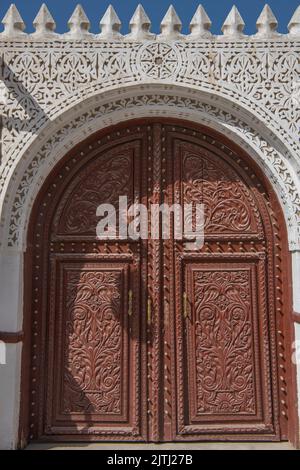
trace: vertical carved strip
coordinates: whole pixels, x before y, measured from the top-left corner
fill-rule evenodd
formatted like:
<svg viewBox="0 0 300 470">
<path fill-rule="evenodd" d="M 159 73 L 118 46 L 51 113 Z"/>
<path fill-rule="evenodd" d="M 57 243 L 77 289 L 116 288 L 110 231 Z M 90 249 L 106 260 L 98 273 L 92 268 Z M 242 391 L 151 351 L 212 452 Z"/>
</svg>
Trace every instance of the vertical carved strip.
<svg viewBox="0 0 300 470">
<path fill-rule="evenodd" d="M 173 399 L 174 407 L 177 411 L 177 427 L 175 434 L 180 434 L 184 431 L 185 406 L 184 402 L 185 394 L 183 379 L 185 373 L 184 366 L 184 343 L 183 339 L 186 333 L 185 329 L 185 325 L 182 320 L 181 309 L 181 303 L 183 291 L 185 287 L 182 273 L 183 247 L 181 241 L 174 241 L 175 290 L 174 297 L 174 311 L 175 335 L 173 347 L 174 355 L 176 351 L 177 361 L 176 368 L 178 380 L 177 381 L 177 387 L 173 394 Z M 181 157 L 179 145 L 174 144 L 174 156 L 170 155 L 169 158 L 172 163 L 174 175 L 173 174 L 174 186 L 174 204 L 182 204 L 181 192 L 182 176 L 181 161 Z"/>
<path fill-rule="evenodd" d="M 280 404 L 281 421 L 288 418 L 288 403 L 284 396 L 285 377 L 287 373 L 284 354 L 285 341 L 284 336 L 284 328 L 280 321 L 282 306 L 282 286 L 280 266 L 281 260 L 281 250 L 279 228 L 271 213 L 271 206 L 267 207 L 268 192 L 265 188 L 257 191 L 252 188 L 256 178 L 246 161 L 226 149 L 217 142 L 206 136 L 201 136 L 203 143 L 201 156 L 203 161 L 206 149 L 213 145 L 216 150 L 223 149 L 224 160 L 236 169 L 230 176 L 226 176 L 227 169 L 217 165 L 215 170 L 210 166 L 214 159 L 213 155 L 209 155 L 210 168 L 205 176 L 203 170 L 196 160 L 197 149 L 187 142 L 188 130 L 183 130 L 186 136 L 182 139 L 184 143 L 185 155 L 191 154 L 190 163 L 190 172 L 182 172 L 180 145 L 175 145 L 174 172 L 174 203 L 180 203 L 181 196 L 190 196 L 198 200 L 202 194 L 201 181 L 205 179 L 205 189 L 203 197 L 211 210 L 214 203 L 209 191 L 213 189 L 215 184 L 224 190 L 232 181 L 234 185 L 229 198 L 225 198 L 227 205 L 219 218 L 220 223 L 215 223 L 216 212 L 209 219 L 210 225 L 206 229 L 206 241 L 202 252 L 207 260 L 224 258 L 224 266 L 231 260 L 240 258 L 240 262 L 252 263 L 251 259 L 259 259 L 257 266 L 257 279 L 258 297 L 252 295 L 253 315 L 253 327 L 259 318 L 259 327 L 252 334 L 257 350 L 255 372 L 256 395 L 258 399 L 256 405 L 245 402 L 245 408 L 239 412 L 251 415 L 255 413 L 263 420 L 257 426 L 251 418 L 246 417 L 243 423 L 237 423 L 234 430 L 227 429 L 226 418 L 221 425 L 215 425 L 214 429 L 218 434 L 260 433 L 262 429 L 278 438 L 279 434 L 278 417 Z M 176 339 L 177 364 L 176 371 L 178 378 L 176 394 L 177 400 L 177 439 L 183 440 L 202 435 L 210 431 L 203 422 L 200 426 L 202 411 L 190 419 L 189 409 L 195 409 L 196 400 L 191 391 L 191 386 L 186 386 L 186 363 L 190 362 L 194 346 L 189 353 L 186 349 L 187 329 L 192 328 L 190 321 L 184 322 L 180 314 L 182 310 L 182 292 L 186 280 L 183 275 L 183 265 L 186 259 L 194 260 L 202 265 L 201 253 L 186 254 L 182 249 L 181 243 L 174 242 L 175 257 Z M 233 218 L 224 219 L 227 210 L 236 207 L 234 199 L 239 193 L 252 219 L 245 217 L 242 223 L 232 225 Z M 278 346 L 281 348 L 279 356 L 279 378 L 283 398 L 278 405 L 277 390 L 276 347 L 274 343 L 275 327 L 275 293 L 276 298 Z M 201 363 L 197 370 L 198 377 L 194 376 L 195 370 L 190 371 L 190 380 L 203 379 L 203 373 L 198 371 L 205 365 Z M 218 238 L 212 239 L 217 227 L 221 222 L 227 230 L 219 230 Z M 211 304 L 217 293 L 213 292 L 206 311 L 215 312 Z M 229 233 L 230 238 L 227 242 L 227 256 L 223 256 L 226 240 L 225 232 Z M 198 306 L 203 294 L 196 296 L 192 303 Z M 199 332 L 203 335 L 204 324 L 202 320 L 198 324 Z M 216 207 L 223 203 L 224 193 L 221 198 L 215 201 Z M 224 385 L 221 392 L 229 394 L 229 387 Z M 283 438 L 286 427 L 282 423 L 280 427 Z M 181 129 L 176 128 L 177 139 L 180 140 Z M 238 289 L 233 287 L 231 295 L 237 296 Z M 254 292 L 254 284 L 251 280 L 251 292 Z M 181 191 L 181 183 L 187 191 Z M 262 187 L 261 183 L 257 183 L 257 188 Z M 261 390 L 259 384 L 260 379 L 262 384 Z M 214 398 L 213 407 L 217 403 Z M 267 258 L 264 257 L 267 250 Z M 276 259 L 276 271 L 274 265 Z"/>
<path fill-rule="evenodd" d="M 147 441 L 149 439 L 148 420 L 148 405 L 149 403 L 147 369 L 148 355 L 148 349 L 146 324 L 143 320 L 146 314 L 145 309 L 147 294 L 148 244 L 148 240 L 141 239 L 137 245 L 140 263 L 140 276 L 141 280 L 140 287 L 139 309 L 137 305 L 137 312 L 140 316 L 140 334 L 137 330 L 137 326 L 134 334 L 140 339 L 139 357 L 136 359 L 140 361 L 140 388 L 136 393 L 142 392 L 141 401 L 141 406 L 136 402 L 136 416 L 142 415 L 140 417 L 142 425 L 143 433 Z M 148 163 L 149 159 L 152 160 L 150 136 L 148 130 L 148 126 L 142 126 L 142 134 L 143 138 L 142 151 L 140 156 L 141 160 L 141 170 L 139 179 L 141 203 L 147 206 L 148 196 L 147 190 L 148 172 Z M 135 277 L 138 278 L 138 272 Z M 133 319 L 134 326 L 136 322 Z"/>
<path fill-rule="evenodd" d="M 148 268 L 148 297 L 150 298 L 152 314 L 151 315 L 151 325 L 147 326 L 148 340 L 150 343 L 151 365 L 148 372 L 149 380 L 149 391 L 150 405 L 149 412 L 150 440 L 159 441 L 160 437 L 161 407 L 160 397 L 161 377 L 161 286 L 161 240 L 150 238 L 149 243 Z M 152 130 L 152 157 L 152 187 L 149 185 L 149 200 L 150 204 L 161 204 L 161 124 L 154 124 Z"/>
<path fill-rule="evenodd" d="M 162 311 L 163 329 L 163 342 L 162 346 L 163 350 L 163 386 L 162 393 L 164 398 L 163 403 L 164 411 L 163 415 L 164 421 L 164 440 L 172 440 L 173 436 L 172 428 L 175 424 L 176 416 L 174 412 L 175 407 L 172 401 L 175 390 L 175 383 L 174 379 L 176 375 L 174 368 L 174 353 L 173 349 L 174 343 L 173 331 L 174 323 L 174 311 L 173 298 L 174 294 L 172 281 L 173 277 L 173 248 L 174 222 L 171 216 L 169 238 L 163 241 L 163 288 L 162 295 L 163 307 Z M 171 164 L 172 160 L 172 143 L 170 139 L 169 126 L 164 126 L 162 134 L 162 180 L 163 202 L 171 207 L 173 203 L 173 186 L 174 184 Z"/>
</svg>

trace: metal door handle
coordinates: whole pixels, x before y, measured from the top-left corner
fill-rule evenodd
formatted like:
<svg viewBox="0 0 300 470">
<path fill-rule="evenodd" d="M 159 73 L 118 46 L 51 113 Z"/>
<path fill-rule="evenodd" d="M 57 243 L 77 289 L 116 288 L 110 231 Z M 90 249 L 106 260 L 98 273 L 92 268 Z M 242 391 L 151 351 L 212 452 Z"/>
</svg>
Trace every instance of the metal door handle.
<svg viewBox="0 0 300 470">
<path fill-rule="evenodd" d="M 132 290 L 129 290 L 128 295 L 128 315 L 131 316 L 132 316 L 133 310 L 133 294 Z"/>
<path fill-rule="evenodd" d="M 151 325 L 151 318 L 152 312 L 151 299 L 152 298 L 148 297 L 147 304 L 147 324 L 150 325 Z"/>
<path fill-rule="evenodd" d="M 185 291 L 183 294 L 183 315 L 185 319 L 189 317 L 189 305 L 188 301 L 187 294 Z"/>
</svg>

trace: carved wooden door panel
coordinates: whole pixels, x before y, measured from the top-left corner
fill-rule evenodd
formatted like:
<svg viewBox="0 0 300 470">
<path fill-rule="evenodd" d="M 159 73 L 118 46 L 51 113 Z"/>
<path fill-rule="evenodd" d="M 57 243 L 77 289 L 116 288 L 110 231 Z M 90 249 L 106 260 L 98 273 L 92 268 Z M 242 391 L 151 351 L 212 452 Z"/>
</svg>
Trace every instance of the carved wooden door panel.
<svg viewBox="0 0 300 470">
<path fill-rule="evenodd" d="M 33 267 L 34 291 L 39 293 L 33 301 L 34 313 L 39 306 L 44 315 L 42 321 L 37 322 L 35 351 L 39 350 L 39 355 L 34 354 L 34 360 L 40 366 L 39 373 L 44 379 L 38 382 L 33 371 L 34 386 L 32 392 L 40 397 L 38 413 L 32 410 L 31 438 L 74 440 L 148 440 L 147 414 L 146 329 L 146 313 L 147 293 L 145 288 L 147 263 L 147 242 L 117 238 L 102 240 L 96 238 L 96 227 L 99 220 L 95 211 L 100 204 L 111 204 L 117 209 L 120 195 L 128 198 L 127 207 L 134 202 L 148 203 L 148 194 L 144 190 L 148 177 L 147 163 L 148 145 L 148 132 L 145 126 L 115 132 L 103 139 L 98 139 L 83 147 L 57 171 L 38 216 L 37 225 L 42 233 L 36 233 L 34 258 L 39 262 Z M 40 283 L 40 271 L 44 273 L 42 290 Z M 51 191 L 53 199 L 52 205 L 48 204 Z M 39 241 L 42 236 L 44 241 L 44 247 Z"/>
<path fill-rule="evenodd" d="M 70 434 L 96 431 L 101 434 L 103 423 L 109 423 L 113 432 L 123 434 L 128 426 L 127 432 L 137 432 L 136 416 L 132 415 L 132 424 L 129 420 L 130 412 L 129 408 L 130 400 L 136 400 L 135 391 L 131 385 L 128 363 L 131 358 L 133 370 L 137 367 L 134 349 L 130 343 L 129 322 L 129 290 L 132 286 L 132 269 L 130 260 L 120 259 L 100 260 L 62 256 L 57 255 L 52 261 L 51 271 L 53 276 L 50 296 L 57 301 L 50 306 L 50 317 L 57 326 L 49 331 L 49 335 L 54 338 L 60 338 L 49 359 L 48 392 L 53 398 L 52 405 L 47 411 L 48 432 Z M 135 296 L 139 295 L 136 286 L 134 292 Z M 74 430 L 73 419 L 77 424 Z"/>
<path fill-rule="evenodd" d="M 263 186 L 246 162 L 220 142 L 206 135 L 177 126 L 166 126 L 167 155 L 165 192 L 164 201 L 169 204 L 200 203 L 204 205 L 205 220 L 204 231 L 204 247 L 195 251 L 185 250 L 185 240 L 165 241 L 164 246 L 164 277 L 165 285 L 164 314 L 165 322 L 164 337 L 165 365 L 164 404 L 165 438 L 171 440 L 209 440 L 236 439 L 277 440 L 284 437 L 286 430 L 284 419 L 279 423 L 275 325 L 280 319 L 275 310 L 282 308 L 281 288 L 275 296 L 274 275 L 274 242 L 268 207 Z M 277 262 L 278 274 L 282 274 Z"/>
<path fill-rule="evenodd" d="M 32 231 L 33 235 L 32 300 L 33 329 L 31 391 L 30 422 L 31 439 L 143 441 L 222 440 L 285 440 L 287 431 L 287 411 L 286 366 L 278 365 L 277 348 L 281 348 L 279 357 L 284 361 L 284 307 L 289 303 L 282 289 L 282 245 L 280 229 L 266 189 L 245 158 L 205 131 L 150 120 L 144 123 L 120 127 L 82 144 L 55 170 L 50 182 L 40 199 Z M 174 230 L 177 219 L 170 221 L 170 239 L 152 239 L 150 229 L 148 239 L 134 240 L 117 237 L 107 240 L 96 239 L 97 207 L 102 203 L 118 206 L 120 196 L 127 196 L 127 205 L 140 202 L 146 205 L 150 214 L 152 204 L 203 203 L 205 213 L 204 246 L 195 250 L 186 250 L 185 239 L 175 240 Z M 275 332 L 281 333 L 279 345 Z"/>
</svg>

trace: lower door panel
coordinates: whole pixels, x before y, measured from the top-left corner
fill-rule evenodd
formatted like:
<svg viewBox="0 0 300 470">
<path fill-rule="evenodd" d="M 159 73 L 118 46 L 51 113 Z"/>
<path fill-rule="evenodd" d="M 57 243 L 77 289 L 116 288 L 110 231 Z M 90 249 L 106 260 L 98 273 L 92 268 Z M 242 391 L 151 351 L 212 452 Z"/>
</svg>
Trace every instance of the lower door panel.
<svg viewBox="0 0 300 470">
<path fill-rule="evenodd" d="M 266 262 L 264 254 L 259 253 L 251 255 L 196 257 L 182 260 L 179 285 L 185 286 L 181 294 L 182 304 L 177 306 L 177 332 L 178 336 L 177 349 L 177 420 L 176 439 L 196 439 L 213 436 L 227 437 L 231 435 L 233 439 L 248 439 L 252 435 L 264 435 L 269 438 L 277 439 L 274 423 L 271 387 L 271 372 L 268 325 L 268 315 L 265 285 Z"/>
<path fill-rule="evenodd" d="M 50 328 L 48 334 L 49 354 L 47 375 L 48 379 L 46 394 L 47 407 L 44 434 L 49 435 L 63 435 L 72 438 L 95 435 L 99 439 L 144 440 L 141 409 L 141 391 L 140 336 L 139 317 L 136 311 L 139 304 L 139 295 L 138 274 L 133 272 L 133 261 L 118 259 L 113 255 L 110 260 L 75 259 L 54 255 L 51 261 L 51 283 Z"/>
</svg>

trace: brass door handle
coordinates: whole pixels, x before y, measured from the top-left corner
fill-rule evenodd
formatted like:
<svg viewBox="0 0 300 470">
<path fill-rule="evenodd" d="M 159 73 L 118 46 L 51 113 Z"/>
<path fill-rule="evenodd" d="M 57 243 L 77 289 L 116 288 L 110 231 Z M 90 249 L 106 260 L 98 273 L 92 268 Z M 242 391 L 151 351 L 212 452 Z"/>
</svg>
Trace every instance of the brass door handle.
<svg viewBox="0 0 300 470">
<path fill-rule="evenodd" d="M 128 316 L 132 316 L 133 310 L 133 294 L 132 290 L 129 290 L 128 295 Z"/>
<path fill-rule="evenodd" d="M 187 294 L 185 291 L 183 294 L 183 315 L 185 319 L 189 317 L 189 304 L 187 296 Z"/>
<path fill-rule="evenodd" d="M 151 320 L 152 310 L 151 299 L 152 298 L 148 297 L 147 304 L 147 324 L 150 325 L 151 325 Z"/>
</svg>

